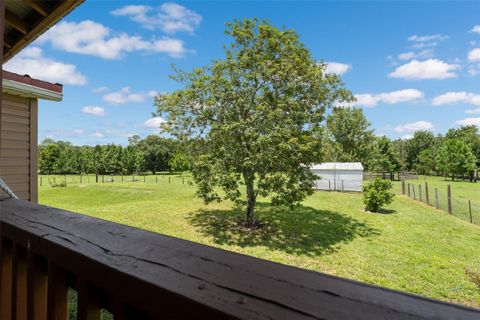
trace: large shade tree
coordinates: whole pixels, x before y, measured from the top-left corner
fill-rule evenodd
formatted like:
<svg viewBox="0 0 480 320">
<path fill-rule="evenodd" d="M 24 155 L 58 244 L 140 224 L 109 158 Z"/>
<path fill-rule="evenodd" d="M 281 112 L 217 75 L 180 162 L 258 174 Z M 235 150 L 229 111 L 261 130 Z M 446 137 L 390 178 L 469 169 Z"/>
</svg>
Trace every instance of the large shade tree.
<svg viewBox="0 0 480 320">
<path fill-rule="evenodd" d="M 336 101 L 352 101 L 351 93 L 343 88 L 339 76 L 325 73 L 326 64 L 316 62 L 294 31 L 286 29 L 280 30 L 264 21 L 260 22 L 254 18 L 227 24 L 226 34 L 231 37 L 231 43 L 225 47 L 225 57 L 212 63 L 208 66 L 188 72 L 177 71 L 173 78 L 183 84 L 183 89 L 160 95 L 155 100 L 159 115 L 166 120 L 162 127 L 174 136 L 193 139 L 197 143 L 190 143 L 190 156 L 193 160 L 191 171 L 197 186 L 197 193 L 206 203 L 228 199 L 240 203 L 246 198 L 246 221 L 250 226 L 254 221 L 254 209 L 258 196 L 270 196 L 273 205 L 294 205 L 312 193 L 312 181 L 314 177 L 309 168 L 310 163 L 321 161 L 322 122 L 325 110 Z"/>
<path fill-rule="evenodd" d="M 370 128 L 370 124 L 364 114 L 362 109 L 358 108 L 342 107 L 336 107 L 327 118 L 327 127 L 333 141 L 336 152 L 333 161 L 340 161 L 347 162 L 358 161 L 368 165 L 372 151 L 374 138 L 373 132 Z"/>
</svg>

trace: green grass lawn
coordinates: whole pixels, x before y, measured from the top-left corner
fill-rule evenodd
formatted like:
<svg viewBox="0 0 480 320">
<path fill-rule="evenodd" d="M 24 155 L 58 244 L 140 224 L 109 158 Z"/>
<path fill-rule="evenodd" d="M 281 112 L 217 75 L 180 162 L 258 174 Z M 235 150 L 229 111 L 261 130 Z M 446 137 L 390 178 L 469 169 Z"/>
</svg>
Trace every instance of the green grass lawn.
<svg viewBox="0 0 480 320">
<path fill-rule="evenodd" d="M 194 187 L 182 182 L 183 178 L 172 176 L 170 184 L 167 177 L 160 177 L 158 184 L 152 176 L 147 181 L 81 184 L 77 183 L 61 188 L 52 188 L 45 183 L 40 189 L 40 203 L 49 205 L 209 245 L 282 263 L 323 272 L 442 300 L 480 307 L 480 289 L 468 281 L 464 271 L 465 267 L 480 269 L 480 228 L 403 196 L 399 196 L 384 214 L 367 213 L 363 209 L 361 194 L 318 192 L 306 200 L 301 207 L 294 210 L 273 208 L 265 201 L 260 201 L 257 210 L 257 217 L 263 223 L 263 227 L 252 231 L 242 228 L 238 221 L 244 211 L 227 202 L 207 206 L 194 196 Z"/>
<path fill-rule="evenodd" d="M 423 201 L 425 201 L 425 182 L 428 183 L 430 199 L 430 204 L 435 205 L 435 189 L 438 189 L 439 206 L 442 210 L 447 211 L 447 186 L 450 185 L 452 192 L 452 210 L 454 215 L 465 220 L 470 221 L 470 216 L 469 199 L 472 213 L 472 221 L 480 226 L 480 182 L 474 183 L 466 181 L 457 180 L 453 181 L 450 178 L 446 180 L 444 177 L 424 176 L 419 176 L 419 179 L 411 180 L 406 180 L 406 182 L 416 186 L 416 197 L 418 198 L 418 188 L 421 184 L 423 195 Z M 395 189 L 399 194 L 401 190 L 401 183 L 397 181 L 395 184 Z"/>
</svg>

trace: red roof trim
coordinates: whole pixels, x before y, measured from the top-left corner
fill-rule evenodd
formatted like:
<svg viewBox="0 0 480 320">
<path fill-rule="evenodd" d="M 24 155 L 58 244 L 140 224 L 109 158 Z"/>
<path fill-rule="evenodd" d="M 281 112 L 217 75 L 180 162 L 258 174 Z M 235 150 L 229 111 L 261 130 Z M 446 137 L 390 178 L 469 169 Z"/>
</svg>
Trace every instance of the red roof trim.
<svg viewBox="0 0 480 320">
<path fill-rule="evenodd" d="M 9 80 L 29 85 L 43 89 L 52 91 L 61 94 L 63 90 L 63 85 L 57 83 L 55 84 L 48 82 L 36 79 L 31 78 L 29 75 L 21 75 L 14 73 L 8 71 L 2 70 L 4 80 Z"/>
</svg>

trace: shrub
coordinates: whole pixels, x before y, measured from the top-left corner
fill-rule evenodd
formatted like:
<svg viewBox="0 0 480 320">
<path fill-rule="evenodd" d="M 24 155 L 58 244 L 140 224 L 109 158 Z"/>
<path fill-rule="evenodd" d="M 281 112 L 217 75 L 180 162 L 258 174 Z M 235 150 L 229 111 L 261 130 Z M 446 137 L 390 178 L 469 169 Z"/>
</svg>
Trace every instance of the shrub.
<svg viewBox="0 0 480 320">
<path fill-rule="evenodd" d="M 57 179 L 55 177 L 51 179 L 50 178 L 49 183 L 52 188 L 59 187 L 66 187 L 67 185 L 66 181 L 64 180 L 60 180 L 60 178 L 57 182 Z"/>
<path fill-rule="evenodd" d="M 470 281 L 477 285 L 477 286 L 480 290 L 480 271 L 473 270 L 468 268 L 465 268 L 465 272 Z"/>
<path fill-rule="evenodd" d="M 373 212 L 377 212 L 382 206 L 390 204 L 392 202 L 395 195 L 391 190 L 392 188 L 392 182 L 389 180 L 385 180 L 378 178 L 376 178 L 368 184 L 363 187 L 363 201 L 366 206 L 366 210 Z"/>
</svg>

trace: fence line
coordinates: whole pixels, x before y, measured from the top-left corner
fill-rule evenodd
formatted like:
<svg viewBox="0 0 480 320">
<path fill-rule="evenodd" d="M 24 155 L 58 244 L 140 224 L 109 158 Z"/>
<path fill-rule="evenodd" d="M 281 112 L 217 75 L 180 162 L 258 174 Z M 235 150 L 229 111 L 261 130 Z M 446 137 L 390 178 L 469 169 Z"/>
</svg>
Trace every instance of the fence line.
<svg viewBox="0 0 480 320">
<path fill-rule="evenodd" d="M 82 175 L 39 175 L 38 181 L 39 187 L 58 187 L 79 184 L 96 184 L 119 183 L 129 183 L 136 182 L 134 183 L 158 184 L 162 183 L 173 184 L 171 183 L 186 185 L 192 185 L 193 181 L 190 176 L 173 175 L 173 180 L 172 178 L 172 174 L 168 174 L 162 173 L 163 174 L 149 175 Z"/>
<path fill-rule="evenodd" d="M 463 199 L 456 197 L 452 190 L 452 186 L 448 184 L 442 193 L 440 189 L 436 187 L 433 190 L 434 202 L 431 201 L 429 184 L 426 180 L 422 189 L 422 184 L 409 183 L 402 179 L 400 193 L 409 197 L 415 200 L 436 208 L 436 209 L 441 210 L 476 225 L 480 225 L 480 201 L 473 201 L 470 199 Z"/>
</svg>

